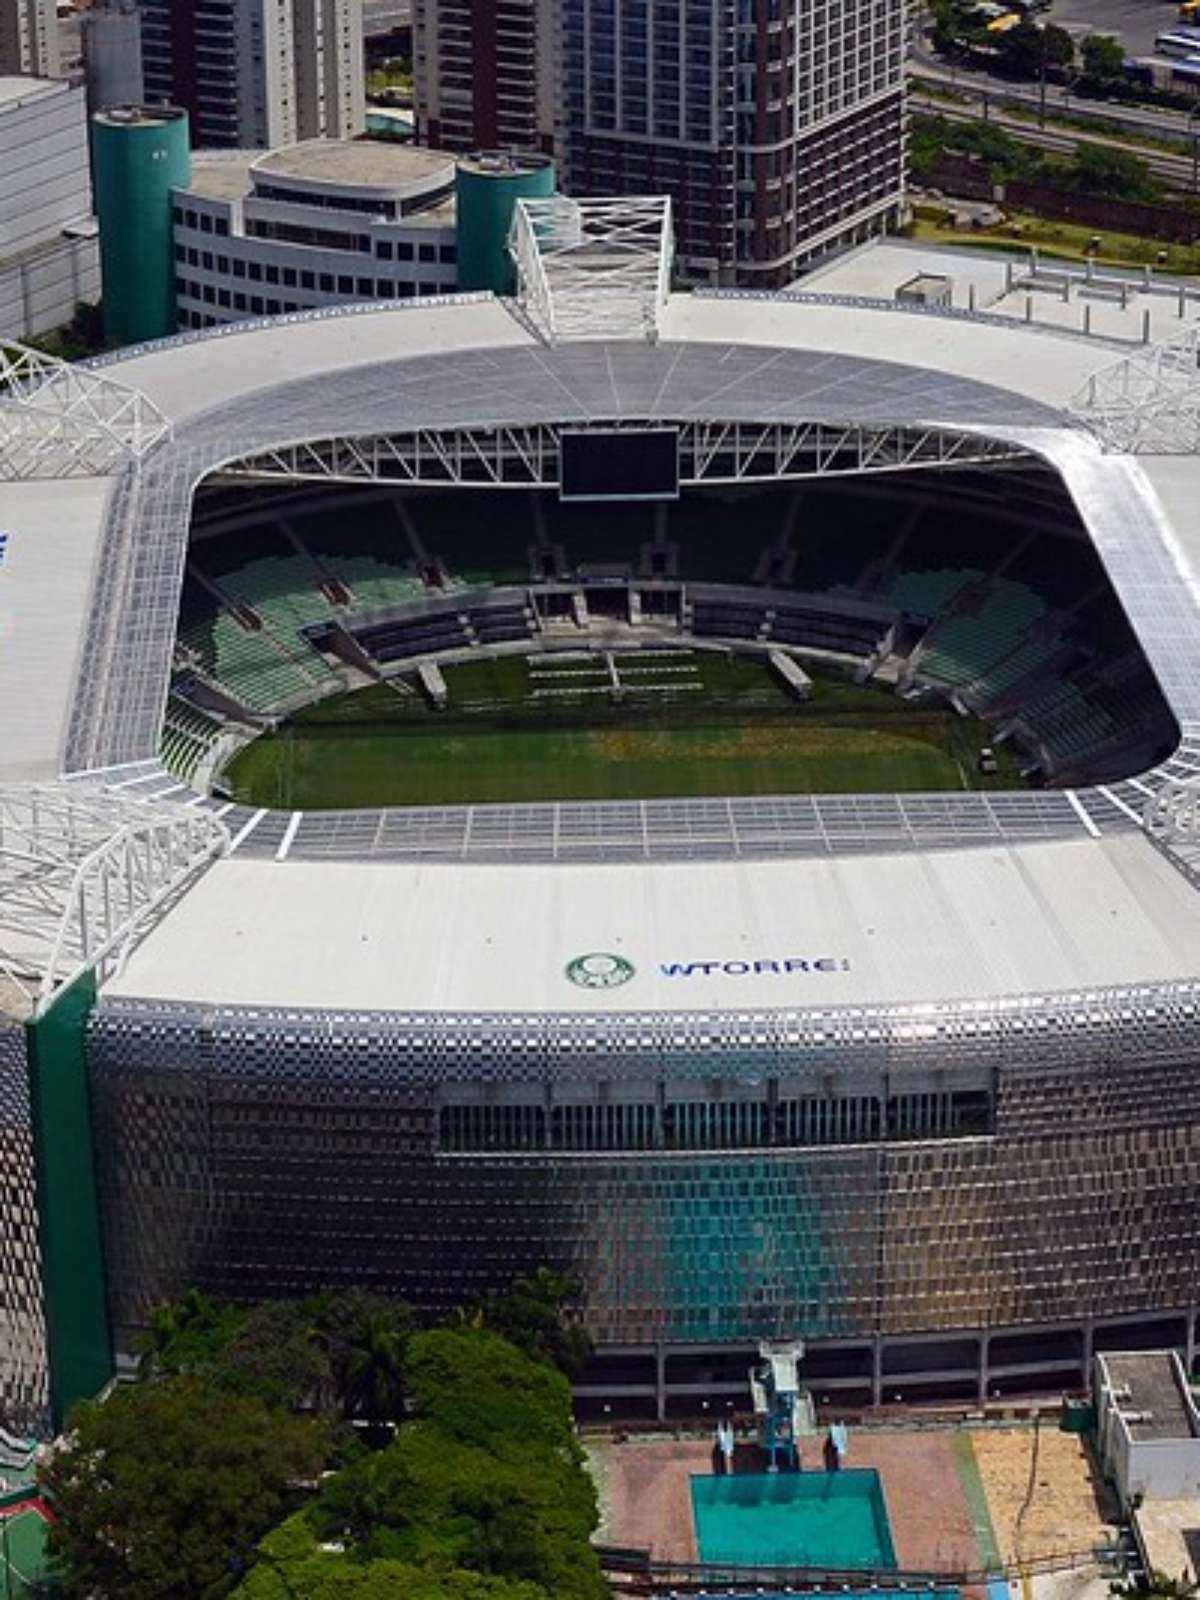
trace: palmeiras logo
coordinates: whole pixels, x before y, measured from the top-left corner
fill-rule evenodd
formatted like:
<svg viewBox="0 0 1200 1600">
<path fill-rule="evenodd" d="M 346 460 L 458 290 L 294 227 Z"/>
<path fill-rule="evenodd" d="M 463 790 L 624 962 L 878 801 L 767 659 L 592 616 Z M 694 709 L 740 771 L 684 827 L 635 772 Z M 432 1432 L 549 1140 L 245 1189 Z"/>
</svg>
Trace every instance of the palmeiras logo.
<svg viewBox="0 0 1200 1600">
<path fill-rule="evenodd" d="M 570 981 L 581 987 L 597 989 L 607 989 L 621 986 L 633 978 L 636 970 L 633 964 L 622 956 L 603 952 L 593 952 L 576 957 L 566 965 L 565 974 Z"/>
</svg>

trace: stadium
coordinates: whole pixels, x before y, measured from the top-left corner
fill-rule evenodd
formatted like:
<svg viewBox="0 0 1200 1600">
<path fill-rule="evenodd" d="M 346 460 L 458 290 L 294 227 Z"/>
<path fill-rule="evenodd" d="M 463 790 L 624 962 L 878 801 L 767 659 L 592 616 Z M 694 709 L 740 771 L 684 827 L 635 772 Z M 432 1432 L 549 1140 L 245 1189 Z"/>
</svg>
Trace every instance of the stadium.
<svg viewBox="0 0 1200 1600">
<path fill-rule="evenodd" d="M 1200 1262 L 1195 807 L 1200 644 L 1194 336 L 1146 349 L 994 316 L 828 294 L 668 293 L 661 255 L 618 287 L 524 262 L 516 301 L 472 295 L 228 325 L 72 368 L 9 350 L 0 413 L 4 545 L 0 557 L 0 1048 L 6 1152 L 4 1421 L 37 1429 L 104 1382 L 155 1304 L 189 1284 L 242 1300 L 359 1283 L 440 1311 L 546 1263 L 576 1276 L 599 1348 L 578 1403 L 633 1418 L 678 1415 L 743 1388 L 747 1351 L 763 1336 L 803 1336 L 813 1391 L 854 1407 L 925 1396 L 968 1400 L 1077 1384 L 1097 1348 L 1194 1343 Z"/>
</svg>

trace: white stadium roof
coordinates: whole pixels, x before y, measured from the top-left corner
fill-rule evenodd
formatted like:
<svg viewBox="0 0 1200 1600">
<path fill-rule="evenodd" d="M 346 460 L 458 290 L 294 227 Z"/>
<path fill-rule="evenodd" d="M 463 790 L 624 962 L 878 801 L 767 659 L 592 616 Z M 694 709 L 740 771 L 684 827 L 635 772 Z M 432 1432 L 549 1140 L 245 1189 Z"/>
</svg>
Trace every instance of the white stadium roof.
<svg viewBox="0 0 1200 1600">
<path fill-rule="evenodd" d="M 1109 455 L 1065 413 L 1090 376 L 1123 352 L 1116 345 L 1000 318 L 936 315 L 874 302 L 694 294 L 672 297 L 661 312 L 661 343 L 544 347 L 513 310 L 485 295 L 242 324 L 127 353 L 96 368 L 146 397 L 173 430 L 136 469 L 68 481 L 5 483 L 0 461 L 0 784 L 86 769 L 129 799 L 163 799 L 218 812 L 234 848 L 152 929 L 106 993 L 286 1005 L 548 1009 L 786 1006 L 985 996 L 1200 976 L 1191 884 L 1140 831 L 1142 810 L 1164 783 L 1200 774 L 1200 458 Z M 950 428 L 1033 451 L 1061 471 L 1184 731 L 1182 747 L 1159 771 L 1098 790 L 1001 795 L 857 796 L 316 814 L 249 812 L 195 795 L 157 766 L 157 744 L 193 488 L 216 464 L 323 434 L 516 421 L 528 417 L 778 416 Z M 663 962 L 805 959 L 811 955 L 850 963 L 814 974 L 725 974 L 668 980 Z M 578 954 L 628 951 L 638 974 L 607 997 L 564 981 L 561 968 Z M 497 954 L 518 895 L 522 906 L 522 972 Z"/>
<path fill-rule="evenodd" d="M 496 1013 L 796 1010 L 823 1006 L 947 1002 L 1200 977 L 1200 927 L 1193 888 L 1139 835 L 1006 848 L 773 862 L 515 866 L 268 862 L 235 858 L 217 864 L 134 955 L 106 992 L 158 1001 L 185 997 L 210 1006 Z M 635 969 L 628 980 L 610 988 L 572 982 L 565 969 L 587 955 L 621 957 Z"/>
</svg>

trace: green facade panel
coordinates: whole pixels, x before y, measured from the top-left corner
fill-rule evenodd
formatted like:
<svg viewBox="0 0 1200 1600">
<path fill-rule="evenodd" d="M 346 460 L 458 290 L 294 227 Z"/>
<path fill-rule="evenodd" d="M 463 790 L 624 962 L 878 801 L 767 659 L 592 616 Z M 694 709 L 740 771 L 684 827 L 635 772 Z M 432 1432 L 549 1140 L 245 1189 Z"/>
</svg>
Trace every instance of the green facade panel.
<svg viewBox="0 0 1200 1600">
<path fill-rule="evenodd" d="M 148 108 L 118 108 L 98 114 L 92 122 L 95 206 L 99 223 L 104 331 L 109 343 L 125 345 L 163 337 L 175 332 L 175 307 L 171 191 L 191 182 L 187 112 L 169 107 Z"/>
<path fill-rule="evenodd" d="M 89 972 L 60 994 L 47 1013 L 25 1025 L 35 1148 L 45 1311 L 50 1370 L 50 1401 L 53 1423 L 59 1428 L 74 1404 L 97 1393 L 112 1377 L 112 1357 L 96 1183 L 89 1079 L 85 1051 L 85 1029 L 95 998 L 95 980 Z"/>
<path fill-rule="evenodd" d="M 463 290 L 489 290 L 498 295 L 511 295 L 516 275 L 506 246 L 516 200 L 550 197 L 555 189 L 555 169 L 551 158 L 532 153 L 484 152 L 460 160 L 456 175 L 456 192 L 458 287 Z"/>
</svg>

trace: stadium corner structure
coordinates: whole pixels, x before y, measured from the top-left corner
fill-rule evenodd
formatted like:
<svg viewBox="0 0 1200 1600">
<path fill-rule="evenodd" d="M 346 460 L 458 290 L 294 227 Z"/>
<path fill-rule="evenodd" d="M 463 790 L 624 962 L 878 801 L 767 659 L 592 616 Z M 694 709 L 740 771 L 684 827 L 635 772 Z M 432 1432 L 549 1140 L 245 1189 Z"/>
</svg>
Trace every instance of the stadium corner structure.
<svg viewBox="0 0 1200 1600">
<path fill-rule="evenodd" d="M 1200 753 L 1200 459 L 1187 438 L 1124 447 L 1072 403 L 1120 352 L 1104 342 L 993 317 L 825 297 L 708 292 L 668 298 L 653 338 L 544 340 L 515 306 L 482 294 L 216 327 L 73 369 L 9 352 L 0 409 L 0 1098 L 8 1186 L 0 1419 L 43 1432 L 106 1380 L 155 1303 L 190 1284 L 241 1299 L 360 1284 L 437 1311 L 548 1263 L 577 1277 L 601 1358 L 579 1387 L 579 1404 L 654 1418 L 738 1389 L 758 1338 L 803 1336 L 816 1393 L 857 1406 L 925 1395 L 977 1398 L 1080 1382 L 1094 1349 L 1154 1341 L 1194 1353 L 1200 1265 L 1200 968 L 1195 783 Z M 866 671 L 900 658 L 901 685 L 1019 726 L 1036 701 L 1040 786 L 933 794 L 784 795 L 303 811 L 237 804 L 201 757 L 232 729 L 275 727 L 286 707 L 420 664 L 584 636 L 588 597 L 628 644 L 649 617 L 662 634 L 741 647 L 816 638 Z M 584 480 L 613 471 L 682 507 L 650 520 L 646 550 L 589 574 L 553 552 L 567 448 Z M 805 576 L 803 487 L 840 479 L 905 497 L 863 579 Z M 533 571 L 474 586 L 454 576 L 457 497 L 502 540 L 521 496 Z M 406 573 L 349 545 L 345 513 L 319 550 L 305 495 L 390 495 Z M 780 522 L 742 581 L 689 573 L 691 526 L 710 563 L 749 534 L 739 495 Z M 229 528 L 274 527 L 253 579 L 205 560 L 195 507 Z M 975 505 L 1015 502 L 1036 506 L 1003 553 L 975 551 Z M 893 574 L 936 501 L 939 552 L 905 591 Z M 1055 554 L 1053 523 L 1074 527 L 1088 592 L 1065 595 Z M 187 586 L 207 610 L 188 633 Z M 984 623 L 1004 645 L 979 655 Z"/>
</svg>

